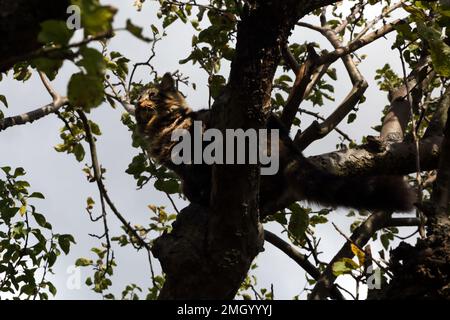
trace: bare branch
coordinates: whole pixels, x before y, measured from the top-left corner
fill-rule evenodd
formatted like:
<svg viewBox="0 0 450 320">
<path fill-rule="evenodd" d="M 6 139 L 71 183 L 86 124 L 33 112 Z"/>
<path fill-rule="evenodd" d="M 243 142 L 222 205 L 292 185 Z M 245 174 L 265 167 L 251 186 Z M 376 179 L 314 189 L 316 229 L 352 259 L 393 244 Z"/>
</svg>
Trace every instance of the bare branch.
<svg viewBox="0 0 450 320">
<path fill-rule="evenodd" d="M 351 249 L 351 244 L 353 243 L 360 247 L 364 247 L 371 238 L 375 232 L 385 227 L 386 223 L 389 219 L 389 214 L 380 211 L 374 213 L 363 223 L 357 228 L 350 238 L 330 262 L 318 281 L 308 298 L 310 300 L 321 300 L 327 298 L 336 278 L 336 277 L 333 273 L 332 268 L 335 263 L 345 257 L 353 257 L 354 255 Z"/>
<path fill-rule="evenodd" d="M 124 227 L 130 237 L 134 237 L 141 247 L 145 248 L 147 252 L 150 268 L 153 284 L 155 286 L 157 286 L 155 280 L 155 275 L 151 257 L 151 247 L 138 233 L 116 208 L 109 195 L 104 184 L 101 172 L 101 168 L 98 160 L 98 156 L 95 141 L 90 128 L 89 122 L 85 115 L 82 111 L 77 111 L 83 123 L 86 133 L 86 139 L 89 145 L 93 169 L 98 188 L 101 195 L 101 199 L 104 199 L 113 213 L 117 217 Z M 108 230 L 105 219 L 105 231 Z M 106 215 L 105 212 L 102 216 Z"/>
<path fill-rule="evenodd" d="M 39 76 L 42 82 L 50 95 L 54 101 L 58 100 L 60 97 L 60 95 L 55 91 L 51 85 L 49 80 L 46 76 L 42 71 L 38 71 Z"/>
<path fill-rule="evenodd" d="M 27 123 L 31 123 L 48 115 L 53 113 L 57 113 L 59 109 L 68 104 L 69 102 L 68 98 L 60 95 L 56 92 L 43 72 L 39 71 L 38 73 L 41 80 L 44 86 L 52 98 L 53 102 L 45 106 L 29 112 L 19 115 L 5 118 L 0 120 L 0 132 L 12 126 L 18 125 L 22 125 Z"/>
<path fill-rule="evenodd" d="M 353 88 L 344 100 L 328 118 L 320 124 L 316 121 L 303 132 L 295 138 L 294 142 L 302 151 L 313 142 L 325 136 L 334 129 L 359 102 L 368 86 L 368 85 L 352 59 L 349 55 L 344 55 L 342 59 L 352 82 Z M 332 29 L 321 27 L 313 27 L 307 24 L 302 24 L 313 28 L 323 34 L 335 48 L 339 48 L 342 44 L 337 33 Z M 317 60 L 321 60 L 320 56 Z"/>
<path fill-rule="evenodd" d="M 21 125 L 31 123 L 48 115 L 56 112 L 64 106 L 66 106 L 69 102 L 66 97 L 62 97 L 59 101 L 52 103 L 32 111 L 23 114 L 5 118 L 0 120 L 0 132 L 10 127 L 17 125 Z"/>
<path fill-rule="evenodd" d="M 292 88 L 281 116 L 281 120 L 288 130 L 290 128 L 300 105 L 304 98 L 305 92 L 310 81 L 315 65 L 315 61 L 317 60 L 318 56 L 313 47 L 308 44 L 308 56 L 305 62 L 301 66 L 296 74 L 296 79 L 294 84 Z"/>
<path fill-rule="evenodd" d="M 357 40 L 351 42 L 345 46 L 340 47 L 329 53 L 327 53 L 321 56 L 318 62 L 319 65 L 323 64 L 332 63 L 340 58 L 361 48 L 367 45 L 391 32 L 395 30 L 395 26 L 397 26 L 406 23 L 404 20 L 399 19 L 384 25 L 377 30 L 364 36 Z M 307 27 L 316 30 L 317 27 L 312 28 L 307 24 L 303 23 L 298 25 Z M 317 30 L 317 31 L 321 32 L 321 30 Z"/>
<path fill-rule="evenodd" d="M 367 87 L 367 83 L 364 81 L 356 84 L 344 100 L 328 118 L 320 124 L 316 121 L 302 133 L 295 138 L 294 142 L 299 149 L 303 150 L 313 142 L 325 136 L 332 131 L 357 104 L 360 100 Z"/>
<path fill-rule="evenodd" d="M 11 57 L 7 59 L 0 61 L 0 70 L 6 69 L 18 62 L 23 61 L 28 61 L 36 58 L 43 57 L 62 59 L 72 59 L 78 55 L 72 51 L 68 51 L 68 49 L 80 47 L 94 41 L 109 39 L 113 36 L 113 31 L 111 30 L 104 33 L 89 37 L 79 42 L 64 46 L 59 45 L 55 45 L 38 49 L 29 53 L 17 56 Z"/>
<path fill-rule="evenodd" d="M 402 0 L 397 3 L 383 10 L 382 14 L 381 14 L 374 19 L 368 23 L 366 25 L 358 34 L 352 41 L 356 41 L 362 38 L 371 28 L 375 26 L 375 24 L 386 17 L 394 11 L 402 6 L 404 2 L 403 0 Z"/>
<path fill-rule="evenodd" d="M 304 255 L 299 252 L 291 245 L 283 240 L 273 233 L 267 230 L 264 231 L 265 240 L 273 245 L 283 252 L 292 259 L 312 277 L 313 279 L 318 280 L 321 274 L 319 270 L 312 264 L 308 260 Z M 345 300 L 345 299 L 337 288 L 334 286 L 332 290 L 332 295 L 334 299 L 341 300 Z"/>
</svg>

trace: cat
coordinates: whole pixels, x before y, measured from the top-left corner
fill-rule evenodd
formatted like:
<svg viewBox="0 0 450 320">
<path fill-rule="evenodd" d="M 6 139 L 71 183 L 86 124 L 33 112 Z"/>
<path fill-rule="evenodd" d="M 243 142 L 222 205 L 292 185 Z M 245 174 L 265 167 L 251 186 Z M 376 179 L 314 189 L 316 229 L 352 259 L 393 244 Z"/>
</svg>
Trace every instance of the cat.
<svg viewBox="0 0 450 320">
<path fill-rule="evenodd" d="M 401 176 L 339 176 L 323 171 L 308 161 L 295 146 L 290 138 L 288 133 L 276 115 L 271 114 L 267 121 L 267 129 L 279 129 L 279 171 L 274 175 L 261 175 L 260 186 L 260 210 L 263 217 L 274 213 L 288 203 L 304 200 L 324 206 L 343 207 L 358 209 L 404 212 L 412 210 L 414 201 L 414 194 L 409 186 Z M 208 205 L 211 185 L 211 166 L 204 164 L 174 164 L 171 159 L 172 148 L 179 142 L 170 140 L 175 129 L 185 129 L 192 133 L 194 121 L 201 121 L 204 130 L 210 128 L 210 110 L 193 111 L 188 105 L 182 93 L 177 90 L 175 81 L 168 72 L 163 77 L 158 85 L 145 90 L 138 99 L 135 112 L 138 133 L 145 141 L 149 156 L 162 165 L 175 172 L 182 179 L 182 191 L 190 202 Z"/>
</svg>

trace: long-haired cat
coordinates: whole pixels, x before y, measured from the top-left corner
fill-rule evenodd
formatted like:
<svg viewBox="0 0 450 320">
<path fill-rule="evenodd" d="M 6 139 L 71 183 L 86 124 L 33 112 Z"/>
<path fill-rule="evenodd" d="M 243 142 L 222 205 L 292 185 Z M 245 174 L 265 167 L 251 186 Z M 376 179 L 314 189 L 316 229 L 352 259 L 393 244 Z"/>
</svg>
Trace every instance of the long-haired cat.
<svg viewBox="0 0 450 320">
<path fill-rule="evenodd" d="M 279 145 L 279 169 L 277 174 L 273 175 L 261 176 L 260 191 L 260 202 L 261 214 L 265 216 L 271 214 L 280 209 L 279 202 L 285 203 L 305 200 L 325 206 L 338 206 L 359 209 L 398 211 L 403 212 L 411 210 L 413 206 L 414 194 L 408 185 L 401 176 L 385 176 L 343 177 L 325 172 L 312 164 L 296 149 L 291 140 L 288 133 L 275 115 L 271 115 L 267 122 L 267 127 L 279 129 L 280 134 Z M 209 201 L 211 178 L 211 166 L 204 164 L 183 164 L 175 165 L 171 159 L 171 151 L 177 142 L 170 139 L 172 134 L 177 128 L 192 131 L 194 121 L 202 121 L 203 129 L 208 129 L 210 125 L 209 118 L 210 114 L 209 110 L 194 111 L 188 107 L 183 95 L 177 90 L 175 81 L 170 74 L 165 74 L 159 85 L 146 90 L 141 94 L 136 107 L 136 117 L 139 134 L 146 140 L 148 153 L 154 160 L 174 171 L 183 181 L 183 192 L 190 201 L 207 205 Z"/>
</svg>

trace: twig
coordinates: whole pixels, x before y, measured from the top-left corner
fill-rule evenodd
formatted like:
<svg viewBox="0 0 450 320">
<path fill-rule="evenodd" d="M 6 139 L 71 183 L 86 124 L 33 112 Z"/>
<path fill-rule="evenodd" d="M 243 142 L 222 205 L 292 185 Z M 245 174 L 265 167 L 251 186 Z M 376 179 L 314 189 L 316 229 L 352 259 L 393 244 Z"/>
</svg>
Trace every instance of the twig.
<svg viewBox="0 0 450 320">
<path fill-rule="evenodd" d="M 99 189 L 109 207 L 114 214 L 120 221 L 128 233 L 128 234 L 133 236 L 139 243 L 143 247 L 147 250 L 148 254 L 149 255 L 151 254 L 151 249 L 150 245 L 146 242 L 144 240 L 131 225 L 123 216 L 117 209 L 112 201 L 109 196 L 105 186 L 102 179 L 97 180 L 97 185 Z M 80 118 L 81 118 L 85 127 L 86 133 L 86 138 L 90 147 L 91 155 L 94 171 L 100 168 L 97 154 L 95 142 L 91 134 L 89 134 L 90 130 L 89 124 L 87 119 L 83 112 L 79 111 Z M 153 267 L 151 257 L 150 255 L 149 257 L 149 261 L 152 274 L 152 278 L 154 278 Z"/>
<path fill-rule="evenodd" d="M 32 59 L 40 57 L 49 57 L 53 54 L 63 52 L 63 57 L 70 58 L 74 58 L 77 54 L 70 52 L 70 54 L 65 53 L 62 51 L 77 47 L 80 47 L 94 41 L 102 40 L 111 38 L 113 36 L 113 32 L 114 31 L 110 30 L 106 32 L 99 34 L 95 36 L 89 37 L 79 42 L 63 46 L 59 45 L 54 45 L 38 49 L 30 53 L 25 54 L 13 57 L 8 59 L 2 60 L 0 66 L 0 70 L 8 67 L 20 61 L 32 60 Z"/>
<path fill-rule="evenodd" d="M 307 260 L 305 256 L 299 252 L 292 246 L 288 243 L 283 240 L 273 233 L 267 230 L 264 230 L 265 241 L 267 241 L 279 249 L 287 255 L 292 259 L 310 275 L 313 279 L 318 280 L 321 274 L 319 270 Z M 341 300 L 346 300 L 339 291 L 339 290 L 332 285 L 332 294 L 334 299 Z"/>
<path fill-rule="evenodd" d="M 60 96 L 52 87 L 49 81 L 43 73 L 39 71 L 38 73 L 40 78 L 46 89 L 51 96 L 53 100 L 53 102 L 42 107 L 29 112 L 23 114 L 5 118 L 0 120 L 0 132 L 10 127 L 17 125 L 22 125 L 27 123 L 31 123 L 48 115 L 53 113 L 57 113 L 62 107 L 67 105 L 69 101 L 67 97 Z"/>
<path fill-rule="evenodd" d="M 414 114 L 413 105 L 411 99 L 410 89 L 408 85 L 406 71 L 405 62 L 403 56 L 403 52 L 399 47 L 399 54 L 402 67 L 404 85 L 406 89 L 406 94 L 410 112 L 410 119 L 412 127 L 412 135 L 416 150 L 416 166 L 417 196 L 417 200 L 420 208 L 422 204 L 423 193 L 422 188 L 422 182 L 420 160 L 420 149 L 419 140 L 417 136 L 416 129 L 416 123 L 414 118 Z M 421 209 L 417 209 L 417 216 L 421 219 L 422 223 L 419 227 L 419 233 L 422 238 L 426 238 L 425 231 L 425 220 Z"/>
</svg>

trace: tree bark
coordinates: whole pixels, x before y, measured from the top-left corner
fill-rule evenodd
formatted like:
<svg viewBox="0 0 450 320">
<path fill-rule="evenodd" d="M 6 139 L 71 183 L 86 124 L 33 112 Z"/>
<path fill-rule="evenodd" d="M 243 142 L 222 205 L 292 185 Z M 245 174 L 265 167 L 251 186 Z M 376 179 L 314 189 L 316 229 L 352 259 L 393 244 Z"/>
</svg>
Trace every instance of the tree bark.
<svg viewBox="0 0 450 320">
<path fill-rule="evenodd" d="M 236 294 L 250 267 L 253 260 L 262 249 L 263 239 L 263 231 L 259 221 L 258 193 L 259 187 L 259 168 L 255 165 L 217 165 L 213 167 L 211 200 L 209 208 L 203 208 L 193 205 L 188 206 L 177 219 L 172 233 L 164 235 L 157 240 L 153 251 L 160 261 L 166 276 L 166 281 L 159 298 L 164 299 L 232 299 Z M 313 1 L 301 2 L 292 0 L 276 1 L 255 1 L 247 5 L 241 21 L 238 26 L 236 52 L 231 68 L 228 85 L 223 94 L 214 104 L 212 110 L 212 126 L 221 130 L 228 128 L 256 129 L 263 128 L 269 111 L 273 77 L 281 57 L 280 48 L 286 41 L 292 28 L 301 17 L 316 8 L 335 1 Z"/>
<path fill-rule="evenodd" d="M 2 44 L 0 47 L 0 72 L 6 71 L 22 59 L 24 55 L 40 47 L 37 37 L 40 30 L 40 24 L 44 21 L 52 19 L 63 20 L 66 16 L 66 12 L 67 8 L 70 4 L 70 0 L 0 0 L 0 34 L 2 34 Z"/>
</svg>

